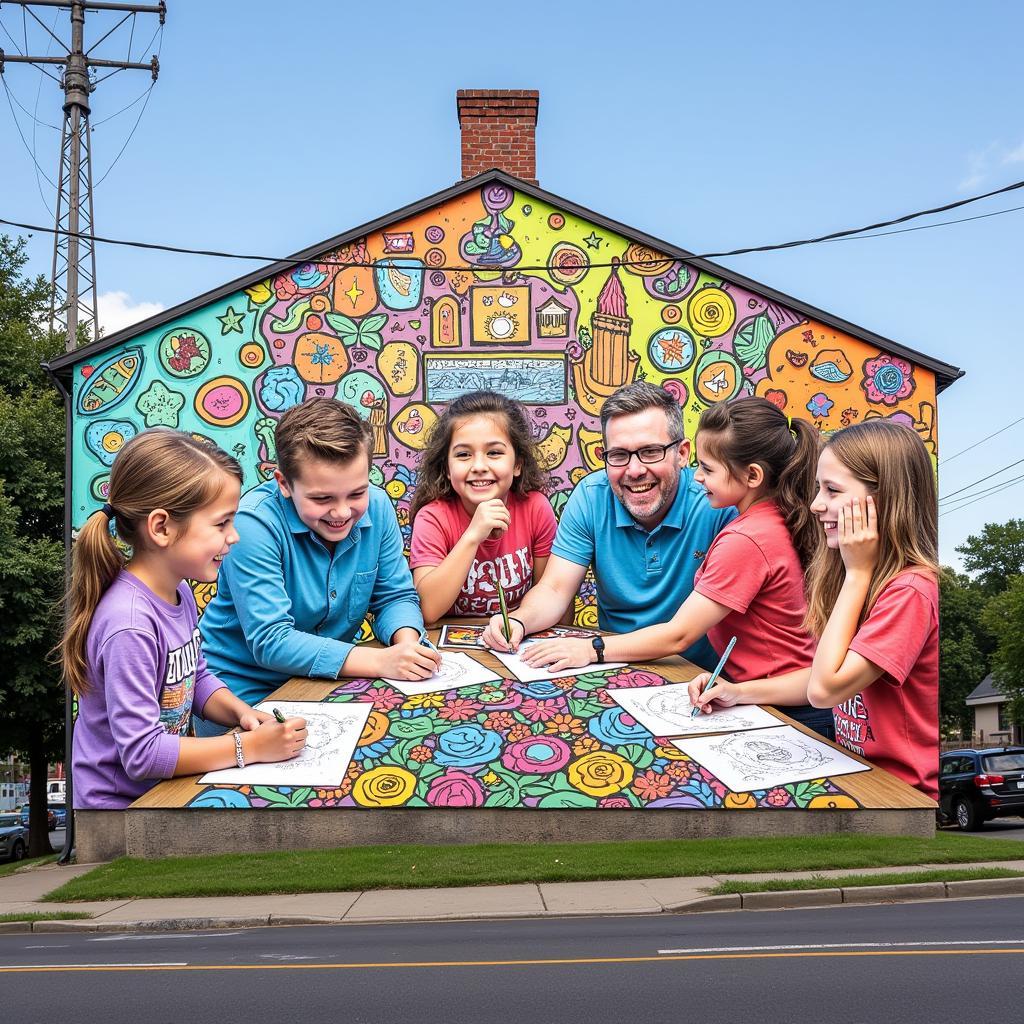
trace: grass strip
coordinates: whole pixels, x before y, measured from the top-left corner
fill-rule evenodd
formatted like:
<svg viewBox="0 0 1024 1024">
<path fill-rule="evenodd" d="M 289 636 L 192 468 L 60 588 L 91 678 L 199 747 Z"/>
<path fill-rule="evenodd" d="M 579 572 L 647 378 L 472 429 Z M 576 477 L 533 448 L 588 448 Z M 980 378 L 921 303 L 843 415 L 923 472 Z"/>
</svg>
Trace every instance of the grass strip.
<svg viewBox="0 0 1024 1024">
<path fill-rule="evenodd" d="M 83 912 L 26 912 L 22 913 L 16 913 L 0 914 L 0 923 L 45 921 L 50 920 L 71 920 L 90 919 L 93 915 Z"/>
<path fill-rule="evenodd" d="M 18 861 L 14 861 L 4 864 L 0 864 L 0 877 L 10 875 L 26 867 L 36 867 L 56 861 L 58 854 L 54 853 L 49 855 Z"/>
<path fill-rule="evenodd" d="M 57 902 L 115 899 L 225 896 L 573 881 L 607 880 L 774 871 L 786 872 L 1018 859 L 1023 853 L 1020 843 L 941 833 L 932 838 L 851 835 L 677 840 L 614 843 L 367 846 L 338 849 L 167 858 L 156 860 L 120 858 L 72 880 L 44 897 Z"/>
<path fill-rule="evenodd" d="M 1024 872 L 1001 868 L 968 868 L 912 871 L 889 874 L 830 876 L 817 876 L 801 879 L 783 878 L 755 881 L 728 880 L 709 890 L 709 895 L 715 895 L 841 888 L 933 882 L 948 882 L 983 879 L 1021 877 Z"/>
</svg>

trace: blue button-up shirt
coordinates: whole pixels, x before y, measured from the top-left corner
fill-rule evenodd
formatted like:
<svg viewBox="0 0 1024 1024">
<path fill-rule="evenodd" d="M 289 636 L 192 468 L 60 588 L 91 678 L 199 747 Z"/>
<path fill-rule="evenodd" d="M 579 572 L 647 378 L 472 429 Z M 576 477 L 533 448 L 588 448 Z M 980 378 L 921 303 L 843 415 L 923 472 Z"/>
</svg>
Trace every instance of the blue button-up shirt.
<svg viewBox="0 0 1024 1024">
<path fill-rule="evenodd" d="M 391 501 L 381 489 L 371 486 L 369 508 L 331 552 L 323 541 L 301 521 L 290 498 L 284 497 L 273 479 L 249 491 L 241 500 L 236 525 L 240 538 L 225 558 L 218 580 L 217 592 L 201 620 L 203 648 L 209 668 L 239 697 L 252 705 L 292 677 L 337 678 L 368 611 L 372 613 L 374 634 L 385 645 L 400 627 L 424 628 L 419 602 L 403 552 L 402 538 Z"/>
<path fill-rule="evenodd" d="M 575 487 L 562 514 L 551 553 L 581 566 L 594 566 L 599 625 L 610 632 L 625 633 L 670 620 L 692 591 L 694 574 L 719 530 L 736 516 L 735 508 L 716 510 L 709 505 L 703 488 L 695 482 L 691 468 L 682 469 L 677 493 L 663 521 L 650 532 L 639 525 L 615 496 L 604 471 L 591 473 Z M 713 667 L 717 659 L 705 637 L 682 654 L 688 659 L 706 667 Z"/>
</svg>

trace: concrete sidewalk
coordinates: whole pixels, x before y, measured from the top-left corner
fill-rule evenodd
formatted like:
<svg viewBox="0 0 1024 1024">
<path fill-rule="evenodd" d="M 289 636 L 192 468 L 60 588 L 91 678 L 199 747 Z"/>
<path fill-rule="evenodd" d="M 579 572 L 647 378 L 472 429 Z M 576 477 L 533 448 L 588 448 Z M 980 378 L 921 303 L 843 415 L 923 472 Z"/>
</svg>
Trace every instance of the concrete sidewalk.
<svg viewBox="0 0 1024 1024">
<path fill-rule="evenodd" d="M 52 864 L 0 877 L 0 915 L 70 911 L 93 915 L 87 920 L 0 923 L 0 931 L 80 931 L 171 930 L 261 926 L 272 924 L 382 923 L 460 920 L 654 914 L 796 907 L 994 895 L 1024 895 L 1024 877 L 956 882 L 900 883 L 900 876 L 912 871 L 996 867 L 1024 872 L 1024 859 L 971 864 L 910 866 L 785 873 L 787 879 L 857 875 L 879 875 L 878 886 L 707 896 L 707 891 L 725 880 L 761 881 L 781 878 L 779 873 L 724 875 L 589 882 L 524 884 L 451 888 L 166 899 L 137 899 L 82 903 L 47 903 L 39 901 L 47 893 L 96 865 L 59 866 Z"/>
</svg>

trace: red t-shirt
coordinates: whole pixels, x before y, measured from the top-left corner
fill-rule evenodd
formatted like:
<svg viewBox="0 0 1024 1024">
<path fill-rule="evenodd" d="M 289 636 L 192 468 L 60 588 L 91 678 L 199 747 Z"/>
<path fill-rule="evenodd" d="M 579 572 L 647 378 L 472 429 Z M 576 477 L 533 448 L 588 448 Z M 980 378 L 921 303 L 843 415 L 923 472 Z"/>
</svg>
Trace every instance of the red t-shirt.
<svg viewBox="0 0 1024 1024">
<path fill-rule="evenodd" d="M 711 544 L 704 561 L 695 574 L 694 591 L 732 610 L 726 617 L 708 631 L 708 638 L 716 652 L 722 653 L 733 635 L 738 639 L 725 671 L 727 678 L 739 681 L 769 677 L 811 666 L 815 642 L 802 626 L 806 609 L 803 570 L 782 515 L 774 501 L 767 500 L 756 503 L 722 529 Z"/>
<path fill-rule="evenodd" d="M 495 582 L 500 580 L 511 608 L 516 608 L 532 585 L 534 559 L 550 555 L 557 523 L 549 501 L 539 492 L 531 492 L 524 496 L 509 494 L 506 502 L 511 518 L 509 529 L 499 538 L 486 540 L 479 545 L 466 581 L 455 603 L 445 615 L 478 616 L 495 614 L 501 611 Z M 425 505 L 417 514 L 414 522 L 410 555 L 410 568 L 439 565 L 450 552 L 469 526 L 471 518 L 458 500 L 438 500 Z"/>
<path fill-rule="evenodd" d="M 837 741 L 936 800 L 939 750 L 938 713 L 938 586 L 930 573 L 912 569 L 899 573 L 882 591 L 851 643 L 849 648 L 883 669 L 883 674 L 867 689 L 834 709 Z"/>
</svg>

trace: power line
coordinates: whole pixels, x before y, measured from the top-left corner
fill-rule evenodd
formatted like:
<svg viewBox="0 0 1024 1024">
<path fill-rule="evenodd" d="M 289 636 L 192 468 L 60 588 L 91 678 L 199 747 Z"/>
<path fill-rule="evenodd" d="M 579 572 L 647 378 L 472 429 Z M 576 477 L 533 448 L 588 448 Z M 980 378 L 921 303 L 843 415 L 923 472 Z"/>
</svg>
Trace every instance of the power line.
<svg viewBox="0 0 1024 1024">
<path fill-rule="evenodd" d="M 1024 459 L 1020 459 L 963 487 L 944 496 L 940 496 L 938 500 L 940 504 L 948 500 L 956 495 L 968 490 L 985 481 L 1004 472 L 1013 467 L 1024 463 Z"/>
<path fill-rule="evenodd" d="M 1024 475 L 1021 475 L 994 487 L 967 500 L 962 503 L 943 510 L 939 512 L 939 518 L 947 514 L 957 512 L 987 498 L 1018 484 L 1024 480 Z"/>
<path fill-rule="evenodd" d="M 981 439 L 973 444 L 946 458 L 939 460 L 938 465 L 942 465 L 979 446 L 985 442 L 1007 430 L 1019 423 L 1024 421 L 1024 417 L 1020 417 L 1005 426 Z"/>
<path fill-rule="evenodd" d="M 86 238 L 91 242 L 183 254 L 276 263 L 294 262 L 297 257 L 293 254 L 286 256 L 234 253 L 221 250 L 197 249 L 181 246 L 80 234 L 76 237 Z M 856 229 L 850 229 L 815 238 L 755 247 L 746 247 L 728 251 L 688 255 L 680 258 L 683 262 L 693 260 L 703 260 L 756 252 L 773 251 L 847 238 L 883 225 L 878 224 Z M 999 194 L 1024 187 L 1024 180 L 997 190 L 930 210 L 905 215 L 883 223 L 894 224 L 984 199 Z M 649 266 L 653 263 L 673 258 L 660 256 L 634 260 L 617 259 L 607 262 L 590 262 L 588 268 L 620 266 Z M 31 231 L 72 235 L 52 228 L 0 218 L 0 224 Z M 320 257 L 318 263 L 356 268 L 373 268 L 376 263 L 333 260 Z M 480 265 L 460 266 L 445 266 L 428 269 L 447 273 L 479 271 Z M 521 271 L 547 271 L 560 268 L 556 265 L 544 264 L 529 266 L 517 265 L 505 269 Z M 1018 207 L 987 214 L 991 216 L 1013 212 L 1024 207 Z M 951 221 L 921 227 L 940 227 Z M 484 269 L 504 269 L 498 267 Z"/>
</svg>

